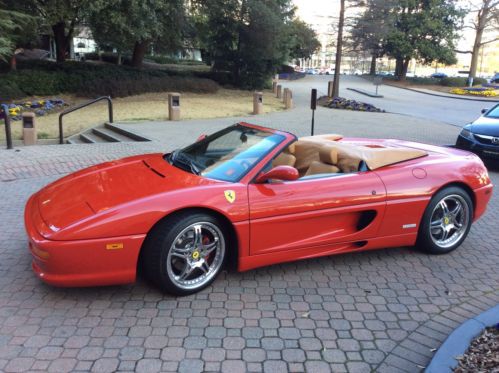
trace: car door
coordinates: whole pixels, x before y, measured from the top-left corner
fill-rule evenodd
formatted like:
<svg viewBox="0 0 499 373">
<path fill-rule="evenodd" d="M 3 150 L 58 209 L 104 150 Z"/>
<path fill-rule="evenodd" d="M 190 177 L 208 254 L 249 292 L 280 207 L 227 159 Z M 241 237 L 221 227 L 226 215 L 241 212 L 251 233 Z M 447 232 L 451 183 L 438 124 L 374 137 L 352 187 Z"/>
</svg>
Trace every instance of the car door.
<svg viewBox="0 0 499 373">
<path fill-rule="evenodd" d="M 255 183 L 248 184 L 248 192 L 250 215 L 250 255 L 266 254 L 332 245 L 336 243 L 361 241 L 375 236 L 383 216 L 386 200 L 386 191 L 381 179 L 373 172 L 367 171 L 358 173 L 336 174 L 321 178 L 285 182 Z"/>
</svg>

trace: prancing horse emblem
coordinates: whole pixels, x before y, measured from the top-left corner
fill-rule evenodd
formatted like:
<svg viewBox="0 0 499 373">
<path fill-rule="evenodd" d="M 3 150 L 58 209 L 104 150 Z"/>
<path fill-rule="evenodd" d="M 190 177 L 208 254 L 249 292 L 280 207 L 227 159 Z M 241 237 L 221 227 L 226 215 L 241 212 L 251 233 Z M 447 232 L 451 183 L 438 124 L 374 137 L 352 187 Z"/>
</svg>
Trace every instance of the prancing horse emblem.
<svg viewBox="0 0 499 373">
<path fill-rule="evenodd" d="M 236 194 L 235 191 L 231 190 L 227 190 L 223 192 L 225 193 L 224 194 L 226 199 L 229 203 L 233 203 L 234 202 L 236 198 Z"/>
</svg>

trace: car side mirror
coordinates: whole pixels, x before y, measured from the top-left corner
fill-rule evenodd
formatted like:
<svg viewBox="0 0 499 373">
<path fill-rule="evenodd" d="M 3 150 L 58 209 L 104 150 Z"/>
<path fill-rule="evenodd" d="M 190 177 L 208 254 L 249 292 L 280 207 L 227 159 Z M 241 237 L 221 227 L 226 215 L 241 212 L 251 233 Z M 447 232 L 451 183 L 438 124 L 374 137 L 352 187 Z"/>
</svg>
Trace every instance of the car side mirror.
<svg viewBox="0 0 499 373">
<path fill-rule="evenodd" d="M 483 114 L 484 114 L 489 110 L 487 109 L 482 109 L 481 112 Z"/>
<path fill-rule="evenodd" d="M 199 142 L 205 139 L 206 139 L 207 135 L 205 134 L 200 135 L 197 139 L 196 142 Z"/>
<path fill-rule="evenodd" d="M 261 174 L 257 176 L 256 181 L 258 183 L 263 183 L 267 181 L 272 179 L 286 181 L 291 181 L 295 180 L 299 178 L 299 174 L 297 169 L 293 167 L 289 166 L 281 165 L 283 166 L 278 166 L 273 168 L 267 172 Z"/>
</svg>

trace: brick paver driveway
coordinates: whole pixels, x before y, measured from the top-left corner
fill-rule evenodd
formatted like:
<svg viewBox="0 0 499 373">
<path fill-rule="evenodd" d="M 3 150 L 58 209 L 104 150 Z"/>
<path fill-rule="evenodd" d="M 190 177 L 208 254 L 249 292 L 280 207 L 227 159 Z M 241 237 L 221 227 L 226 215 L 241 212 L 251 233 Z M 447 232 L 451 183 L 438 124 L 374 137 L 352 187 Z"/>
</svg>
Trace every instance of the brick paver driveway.
<svg viewBox="0 0 499 373">
<path fill-rule="evenodd" d="M 0 237 L 0 370 L 8 372 L 21 371 L 180 371 L 267 372 L 296 371 L 319 372 L 420 371 L 431 359 L 434 350 L 459 323 L 499 302 L 499 244 L 498 240 L 499 198 L 495 194 L 486 215 L 473 227 L 467 240 L 458 250 L 449 255 L 429 256 L 407 248 L 402 248 L 336 256 L 268 267 L 243 273 L 223 273 L 212 286 L 193 296 L 177 298 L 162 294 L 141 280 L 130 286 L 78 289 L 59 289 L 44 285 L 32 275 L 22 220 L 23 207 L 30 194 L 61 175 L 93 163 L 126 155 L 169 148 L 189 139 L 173 137 L 166 130 L 164 140 L 146 144 L 128 144 L 30 147 L 15 151 L 0 150 Z M 398 117 L 404 138 L 440 143 L 448 141 L 413 126 L 403 127 L 404 117 Z M 386 116 L 373 118 L 387 125 L 376 129 L 376 133 L 394 137 L 394 126 Z M 435 133 L 446 133 L 449 139 L 454 137 L 456 129 L 435 124 Z M 355 132 L 351 125 L 343 127 L 335 121 L 334 132 Z M 192 123 L 191 137 L 205 129 L 202 124 Z M 291 122 L 281 123 L 277 115 L 271 120 L 277 126 L 288 128 Z M 491 172 L 492 182 L 499 185 L 499 173 Z M 319 115 L 333 115 L 330 110 Z M 332 131 L 324 126 L 320 132 Z M 429 129 L 433 124 L 423 123 Z M 367 115 L 363 120 L 372 121 Z"/>
</svg>

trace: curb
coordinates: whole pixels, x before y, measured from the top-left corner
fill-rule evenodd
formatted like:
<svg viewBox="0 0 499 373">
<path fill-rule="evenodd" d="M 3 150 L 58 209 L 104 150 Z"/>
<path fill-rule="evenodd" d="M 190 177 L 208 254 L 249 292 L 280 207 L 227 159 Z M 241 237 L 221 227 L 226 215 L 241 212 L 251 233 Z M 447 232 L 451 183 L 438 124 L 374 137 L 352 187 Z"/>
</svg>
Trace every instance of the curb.
<svg viewBox="0 0 499 373">
<path fill-rule="evenodd" d="M 484 99 L 467 97 L 451 96 L 428 92 L 422 91 L 416 89 L 404 87 L 402 87 L 395 85 L 384 83 L 383 84 L 388 86 L 397 88 L 428 95 L 432 96 L 441 97 L 445 98 L 462 100 L 469 101 L 485 102 L 494 103 L 499 103 L 499 100 L 489 99 Z"/>
<path fill-rule="evenodd" d="M 347 90 L 350 90 L 367 96 L 375 98 L 382 98 L 385 96 L 379 94 L 371 93 L 367 91 L 361 89 L 351 88 L 347 88 Z"/>
<path fill-rule="evenodd" d="M 451 373 L 453 369 L 457 366 L 457 361 L 454 357 L 464 354 L 472 340 L 482 332 L 485 328 L 493 325 L 499 323 L 499 304 L 475 317 L 468 320 L 462 324 L 450 334 L 435 354 L 428 367 L 426 368 L 425 373 Z"/>
</svg>

